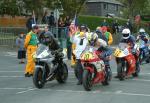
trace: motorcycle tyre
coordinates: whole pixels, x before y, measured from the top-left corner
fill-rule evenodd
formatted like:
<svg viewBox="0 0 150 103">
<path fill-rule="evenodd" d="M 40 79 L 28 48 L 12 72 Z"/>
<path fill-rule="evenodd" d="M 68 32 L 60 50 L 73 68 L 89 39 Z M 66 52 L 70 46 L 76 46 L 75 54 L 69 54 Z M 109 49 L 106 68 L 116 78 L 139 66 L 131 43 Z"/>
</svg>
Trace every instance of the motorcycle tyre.
<svg viewBox="0 0 150 103">
<path fill-rule="evenodd" d="M 59 83 L 66 83 L 66 82 L 68 78 L 68 68 L 66 64 L 64 63 L 62 66 L 64 67 L 60 67 L 62 68 L 60 69 L 64 71 L 58 72 L 58 73 L 56 77 L 56 79 L 58 82 Z"/>
<path fill-rule="evenodd" d="M 86 91 L 91 91 L 92 87 L 92 74 L 89 72 L 91 71 L 89 71 L 85 69 L 84 68 L 83 75 L 83 86 Z"/>
<path fill-rule="evenodd" d="M 39 88 L 39 89 L 44 87 L 45 83 L 44 75 L 46 74 L 42 74 L 45 72 L 40 68 L 39 67 L 37 68 L 36 68 L 34 73 L 33 76 L 33 82 L 35 86 L 35 87 Z M 41 71 L 41 81 L 38 80 L 38 78 L 40 74 L 39 74 Z"/>
</svg>

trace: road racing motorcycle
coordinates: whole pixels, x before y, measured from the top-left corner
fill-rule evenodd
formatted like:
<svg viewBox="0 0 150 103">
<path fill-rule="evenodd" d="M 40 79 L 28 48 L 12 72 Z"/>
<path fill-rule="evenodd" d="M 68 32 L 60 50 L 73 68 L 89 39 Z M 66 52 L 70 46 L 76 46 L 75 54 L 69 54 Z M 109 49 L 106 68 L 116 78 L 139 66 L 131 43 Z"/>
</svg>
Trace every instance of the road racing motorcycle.
<svg viewBox="0 0 150 103">
<path fill-rule="evenodd" d="M 81 62 L 83 69 L 83 86 L 86 91 L 90 91 L 92 88 L 93 84 L 100 83 L 100 82 L 104 85 L 108 85 L 110 80 L 111 80 L 110 74 L 108 77 L 105 70 L 105 66 L 104 62 L 99 56 L 101 53 L 96 50 L 97 49 L 91 46 L 87 46 L 85 50 L 82 53 L 80 57 Z M 109 73 L 111 72 L 110 70 Z"/>
<path fill-rule="evenodd" d="M 51 81 L 55 79 L 60 83 L 65 83 L 68 77 L 68 68 L 64 61 L 63 60 L 65 55 L 63 54 L 65 54 L 62 49 L 61 49 L 54 51 L 50 51 L 48 46 L 47 46 L 43 44 L 39 44 L 37 51 L 33 54 L 33 59 L 34 59 L 36 64 L 35 69 L 33 76 L 33 82 L 35 86 L 35 87 L 40 88 L 42 88 L 45 84 L 47 81 Z"/>
<path fill-rule="evenodd" d="M 137 43 L 139 47 L 140 52 L 139 59 L 141 65 L 145 60 L 147 64 L 148 63 L 150 62 L 150 57 L 149 46 L 146 46 L 145 42 L 143 40 L 139 39 Z"/>
<path fill-rule="evenodd" d="M 114 53 L 115 59 L 116 57 L 117 68 L 117 72 L 119 80 L 123 80 L 130 75 L 133 75 L 133 77 L 137 77 L 140 71 L 140 67 L 136 65 L 136 59 L 131 50 L 131 49 L 127 43 L 120 43 L 118 47 L 115 49 Z M 137 45 L 134 46 L 135 50 L 139 51 L 137 50 L 139 49 Z M 131 68 L 129 68 L 129 63 L 131 64 Z"/>
</svg>

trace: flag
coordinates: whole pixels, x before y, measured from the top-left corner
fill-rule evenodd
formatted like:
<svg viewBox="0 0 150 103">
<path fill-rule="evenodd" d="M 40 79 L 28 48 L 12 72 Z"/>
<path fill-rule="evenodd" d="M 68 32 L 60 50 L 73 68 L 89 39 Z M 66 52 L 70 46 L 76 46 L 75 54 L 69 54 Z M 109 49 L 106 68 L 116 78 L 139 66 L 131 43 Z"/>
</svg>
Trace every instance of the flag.
<svg viewBox="0 0 150 103">
<path fill-rule="evenodd" d="M 73 35 L 77 30 L 78 25 L 78 21 L 76 15 L 75 16 L 71 23 L 69 27 L 70 30 L 69 35 Z"/>
<path fill-rule="evenodd" d="M 33 18 L 32 27 L 36 25 L 36 22 L 35 13 L 33 9 L 33 15 L 32 13 Z"/>
</svg>

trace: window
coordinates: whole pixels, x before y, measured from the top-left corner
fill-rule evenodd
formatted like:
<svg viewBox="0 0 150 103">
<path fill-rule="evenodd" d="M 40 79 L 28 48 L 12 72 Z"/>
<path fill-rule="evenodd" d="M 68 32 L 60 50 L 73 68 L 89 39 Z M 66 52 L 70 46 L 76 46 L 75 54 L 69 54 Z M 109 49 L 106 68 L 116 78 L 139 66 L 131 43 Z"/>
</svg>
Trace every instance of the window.
<svg viewBox="0 0 150 103">
<path fill-rule="evenodd" d="M 115 5 L 115 11 L 118 11 L 118 5 Z"/>
<path fill-rule="evenodd" d="M 108 9 L 108 5 L 109 4 L 105 3 L 104 2 L 103 7 L 106 11 Z"/>
</svg>

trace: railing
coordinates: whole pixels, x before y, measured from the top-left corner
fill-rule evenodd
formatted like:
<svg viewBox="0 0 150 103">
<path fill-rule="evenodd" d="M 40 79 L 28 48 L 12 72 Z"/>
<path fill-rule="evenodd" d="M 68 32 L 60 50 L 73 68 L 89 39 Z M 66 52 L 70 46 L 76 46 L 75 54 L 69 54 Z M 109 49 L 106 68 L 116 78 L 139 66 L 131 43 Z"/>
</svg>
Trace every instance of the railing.
<svg viewBox="0 0 150 103">
<path fill-rule="evenodd" d="M 16 39 L 21 32 L 25 33 L 26 35 L 28 32 L 26 28 L 12 27 L 0 27 L 0 46 L 4 45 L 8 46 L 13 47 L 17 44 L 15 44 Z M 66 42 L 68 35 L 68 28 L 66 27 L 57 28 L 55 27 L 50 27 L 50 29 L 49 29 L 54 35 L 56 39 L 60 41 L 60 46 L 64 48 L 66 47 Z"/>
</svg>

